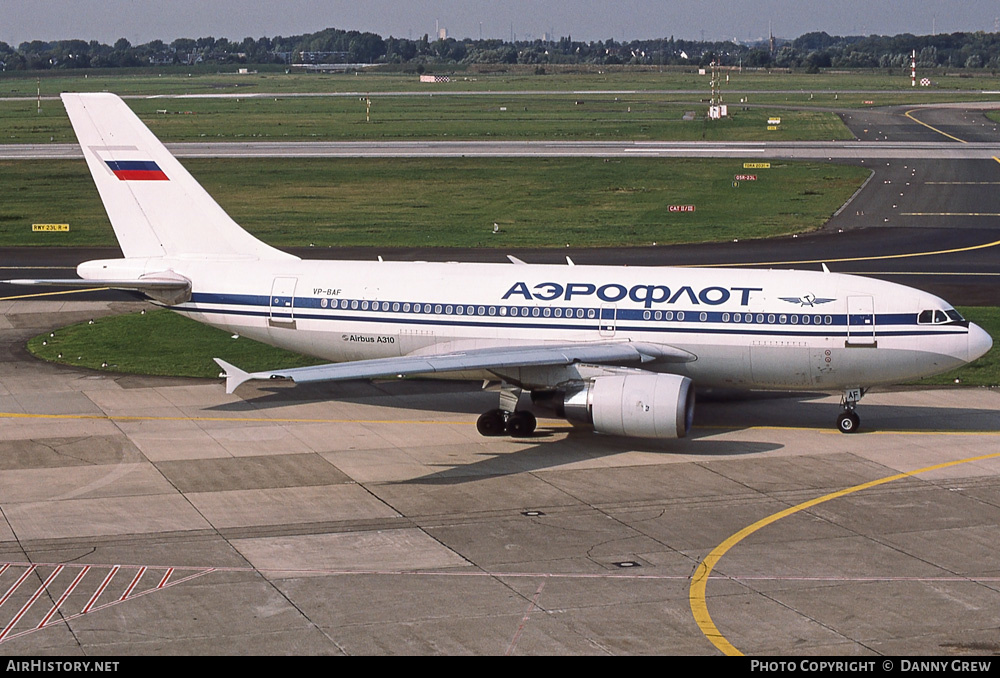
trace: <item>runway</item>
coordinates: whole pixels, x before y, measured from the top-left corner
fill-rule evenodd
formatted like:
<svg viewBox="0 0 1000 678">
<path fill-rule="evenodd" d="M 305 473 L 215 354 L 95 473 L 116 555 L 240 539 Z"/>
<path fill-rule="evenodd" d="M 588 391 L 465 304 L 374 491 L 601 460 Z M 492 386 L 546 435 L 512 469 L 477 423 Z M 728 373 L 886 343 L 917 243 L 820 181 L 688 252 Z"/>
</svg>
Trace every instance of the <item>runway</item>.
<svg viewBox="0 0 1000 678">
<path fill-rule="evenodd" d="M 27 337 L 99 315 L 135 311 L 141 304 L 102 297 L 86 301 L 24 299 L 0 302 L 0 510 L 0 654 L 400 654 L 979 655 L 998 651 L 1000 500 L 1000 392 L 988 389 L 896 389 L 868 394 L 860 406 L 866 428 L 848 437 L 832 429 L 839 399 L 821 394 L 700 395 L 694 433 L 685 440 L 657 444 L 598 436 L 543 418 L 533 439 L 484 439 L 475 432 L 475 418 L 497 398 L 474 384 L 398 381 L 310 386 L 246 385 L 230 397 L 219 381 L 106 375 L 33 361 L 22 348 Z M 999 227 L 982 213 L 1000 212 L 995 189 L 1000 162 L 981 160 L 888 161 L 821 235 L 770 242 L 617 251 L 623 261 L 692 264 L 831 261 L 833 270 L 897 268 L 897 272 L 992 300 Z M 64 254 L 56 261 L 28 252 L 27 264 L 66 267 L 94 252 Z M 964 128 L 947 115 L 924 121 L 960 139 Z M 903 127 L 922 139 L 939 134 L 901 114 Z M 517 254 L 526 260 L 564 257 L 561 250 Z M 578 264 L 607 253 L 572 252 Z"/>
<path fill-rule="evenodd" d="M 905 142 L 877 141 L 827 142 L 756 142 L 522 141 L 381 141 L 345 142 L 282 142 L 261 141 L 252 143 L 229 142 L 194 142 L 166 144 L 175 156 L 181 158 L 291 158 L 466 157 L 479 158 L 502 157 L 566 157 L 759 158 L 813 160 L 870 160 L 911 158 L 957 160 L 992 160 L 1000 152 L 994 143 L 970 143 L 958 145 L 947 141 Z M 0 144 L 0 160 L 82 159 L 82 153 L 76 144 Z"/>
</svg>

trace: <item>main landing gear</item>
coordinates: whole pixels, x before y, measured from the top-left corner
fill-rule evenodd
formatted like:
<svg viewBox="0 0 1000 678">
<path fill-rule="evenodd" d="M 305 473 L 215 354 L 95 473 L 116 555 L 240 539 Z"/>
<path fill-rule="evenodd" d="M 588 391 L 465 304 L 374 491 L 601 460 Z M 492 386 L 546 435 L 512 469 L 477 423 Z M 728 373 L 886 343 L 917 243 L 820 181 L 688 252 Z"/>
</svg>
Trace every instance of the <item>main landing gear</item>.
<svg viewBox="0 0 1000 678">
<path fill-rule="evenodd" d="M 507 412 L 501 409 L 495 409 L 482 414 L 477 421 L 477 429 L 481 435 L 490 437 L 508 434 L 514 437 L 529 437 L 534 433 L 536 426 L 536 418 L 531 412 L 521 411 Z"/>
<path fill-rule="evenodd" d="M 531 412 L 515 410 L 521 392 L 521 388 L 502 382 L 500 392 L 500 408 L 482 413 L 477 422 L 477 429 L 481 435 L 489 437 L 500 436 L 506 434 L 516 437 L 529 437 L 534 433 L 537 422 L 536 418 Z"/>
<path fill-rule="evenodd" d="M 855 411 L 858 402 L 868 390 L 860 388 L 846 389 L 842 397 L 841 405 L 845 410 L 837 417 L 837 428 L 843 433 L 856 433 L 860 426 L 860 419 Z"/>
</svg>

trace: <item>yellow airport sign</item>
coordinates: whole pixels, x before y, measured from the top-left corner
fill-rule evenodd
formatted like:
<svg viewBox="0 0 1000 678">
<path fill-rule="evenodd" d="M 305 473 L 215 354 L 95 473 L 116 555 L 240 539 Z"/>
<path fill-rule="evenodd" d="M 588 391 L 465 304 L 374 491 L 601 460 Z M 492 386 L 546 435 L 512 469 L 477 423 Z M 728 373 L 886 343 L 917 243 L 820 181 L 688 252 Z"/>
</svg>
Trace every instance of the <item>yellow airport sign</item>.
<svg viewBox="0 0 1000 678">
<path fill-rule="evenodd" d="M 32 232 L 68 232 L 70 229 L 68 224 L 32 224 Z"/>
<path fill-rule="evenodd" d="M 756 163 L 752 162 L 746 162 L 742 164 L 744 169 L 770 169 L 770 162 L 760 162 Z"/>
</svg>

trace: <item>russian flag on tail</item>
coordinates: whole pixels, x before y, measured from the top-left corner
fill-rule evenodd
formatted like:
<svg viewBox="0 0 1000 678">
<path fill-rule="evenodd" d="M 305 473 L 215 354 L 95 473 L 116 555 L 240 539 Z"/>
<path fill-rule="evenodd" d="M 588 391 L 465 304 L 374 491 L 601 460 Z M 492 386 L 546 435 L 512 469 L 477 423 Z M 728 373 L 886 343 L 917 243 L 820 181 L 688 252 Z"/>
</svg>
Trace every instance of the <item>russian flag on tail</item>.
<svg viewBox="0 0 1000 678">
<path fill-rule="evenodd" d="M 124 181 L 165 181 L 169 180 L 167 176 L 154 161 L 105 161 L 108 166 L 118 179 Z"/>
</svg>

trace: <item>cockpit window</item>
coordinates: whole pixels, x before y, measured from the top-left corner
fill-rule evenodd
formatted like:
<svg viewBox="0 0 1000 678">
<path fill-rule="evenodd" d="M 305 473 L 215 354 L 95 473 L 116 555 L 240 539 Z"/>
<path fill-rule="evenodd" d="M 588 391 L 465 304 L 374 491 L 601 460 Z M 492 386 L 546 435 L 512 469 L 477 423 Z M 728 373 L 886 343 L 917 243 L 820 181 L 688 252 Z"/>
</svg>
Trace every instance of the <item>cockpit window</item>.
<svg viewBox="0 0 1000 678">
<path fill-rule="evenodd" d="M 953 322 L 964 322 L 964 318 L 954 309 L 941 310 L 937 309 L 928 309 L 920 312 L 918 316 L 918 323 L 923 324 L 943 324 Z"/>
</svg>

